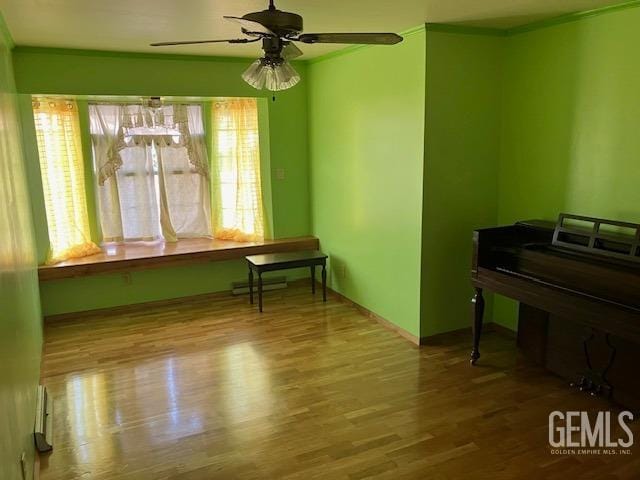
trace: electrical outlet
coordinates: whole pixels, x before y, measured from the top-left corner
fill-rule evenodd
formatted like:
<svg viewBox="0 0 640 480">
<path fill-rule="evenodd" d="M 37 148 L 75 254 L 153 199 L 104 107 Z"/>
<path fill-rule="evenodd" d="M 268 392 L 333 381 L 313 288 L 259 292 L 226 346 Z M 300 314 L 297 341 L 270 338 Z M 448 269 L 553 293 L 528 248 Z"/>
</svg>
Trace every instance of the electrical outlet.
<svg viewBox="0 0 640 480">
<path fill-rule="evenodd" d="M 285 178 L 285 169 L 283 168 L 276 168 L 275 173 L 276 179 L 279 180 L 284 180 Z"/>
<path fill-rule="evenodd" d="M 340 266 L 339 270 L 339 274 L 342 279 L 346 278 L 347 273 L 347 269 L 346 264 L 342 263 Z"/>
<path fill-rule="evenodd" d="M 132 278 L 131 273 L 127 272 L 127 273 L 122 274 L 123 281 L 125 285 L 131 285 L 132 283 Z"/>
</svg>

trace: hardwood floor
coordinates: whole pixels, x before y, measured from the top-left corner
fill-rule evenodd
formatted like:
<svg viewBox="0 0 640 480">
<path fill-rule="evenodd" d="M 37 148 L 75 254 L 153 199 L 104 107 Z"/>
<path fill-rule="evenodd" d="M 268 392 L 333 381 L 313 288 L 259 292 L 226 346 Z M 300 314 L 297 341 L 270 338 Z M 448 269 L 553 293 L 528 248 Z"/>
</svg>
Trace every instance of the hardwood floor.
<svg viewBox="0 0 640 480">
<path fill-rule="evenodd" d="M 489 333 L 483 337 L 483 355 L 477 367 L 469 367 L 470 334 L 443 335 L 420 349 L 331 296 L 326 304 L 302 285 L 285 290 L 265 293 L 265 312 L 261 314 L 247 304 L 247 297 L 220 296 L 214 300 L 201 299 L 155 309 L 54 322 L 46 325 L 43 381 L 55 399 L 54 452 L 41 458 L 41 479 L 363 479 L 510 479 L 639 478 L 640 458 L 637 451 L 627 456 L 553 456 L 548 447 L 548 414 L 554 410 L 610 409 L 610 405 L 567 388 L 566 383 L 519 358 L 512 339 Z M 632 426 L 638 438 L 637 422 Z"/>
</svg>

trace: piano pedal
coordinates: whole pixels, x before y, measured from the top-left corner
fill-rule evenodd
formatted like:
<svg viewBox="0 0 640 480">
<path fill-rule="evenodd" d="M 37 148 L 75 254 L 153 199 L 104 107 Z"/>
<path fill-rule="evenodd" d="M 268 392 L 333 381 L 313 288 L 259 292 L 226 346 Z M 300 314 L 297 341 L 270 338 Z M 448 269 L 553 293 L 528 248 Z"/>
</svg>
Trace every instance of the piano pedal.
<svg viewBox="0 0 640 480">
<path fill-rule="evenodd" d="M 583 392 L 591 392 L 593 389 L 593 384 L 589 381 L 587 380 L 584 384 L 579 387 L 579 390 Z"/>
<path fill-rule="evenodd" d="M 570 383 L 570 387 L 573 388 L 578 388 L 581 392 L 582 390 L 583 392 L 586 387 L 587 381 L 586 377 L 582 376 L 577 381 L 573 382 Z"/>
<path fill-rule="evenodd" d="M 575 382 L 571 382 L 569 387 L 576 388 L 580 391 L 588 394 L 593 397 L 599 396 L 603 396 L 610 399 L 612 391 L 612 387 L 605 383 L 598 383 L 593 380 L 586 377 L 587 376 L 582 376 Z"/>
<path fill-rule="evenodd" d="M 602 384 L 604 385 L 599 385 L 599 395 L 604 397 L 608 399 L 610 399 L 612 394 L 612 388 L 611 386 L 607 384 Z"/>
<path fill-rule="evenodd" d="M 584 376 L 581 376 L 577 382 L 571 382 L 570 387 L 579 389 L 579 391 L 588 393 L 593 391 L 596 386 L 591 380 Z"/>
</svg>

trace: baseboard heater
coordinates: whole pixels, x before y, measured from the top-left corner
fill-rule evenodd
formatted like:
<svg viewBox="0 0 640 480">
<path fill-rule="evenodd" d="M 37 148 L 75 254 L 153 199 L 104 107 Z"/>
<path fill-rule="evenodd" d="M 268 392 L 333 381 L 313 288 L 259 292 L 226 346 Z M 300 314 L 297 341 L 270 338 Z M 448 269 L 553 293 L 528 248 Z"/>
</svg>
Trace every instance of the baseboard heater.
<svg viewBox="0 0 640 480">
<path fill-rule="evenodd" d="M 53 429 L 52 425 L 53 415 L 53 402 L 51 397 L 49 396 L 45 387 L 41 385 L 37 388 L 36 410 L 37 408 L 34 434 L 36 447 L 39 452 L 46 452 L 52 450 L 53 446 Z"/>
<path fill-rule="evenodd" d="M 287 282 L 286 277 L 271 277 L 269 278 L 263 278 L 263 291 L 282 289 L 287 288 Z M 232 295 L 241 295 L 249 293 L 249 289 L 248 280 L 247 281 L 237 282 L 232 282 Z M 254 276 L 254 284 L 253 286 L 255 294 L 257 291 L 257 280 Z"/>
</svg>

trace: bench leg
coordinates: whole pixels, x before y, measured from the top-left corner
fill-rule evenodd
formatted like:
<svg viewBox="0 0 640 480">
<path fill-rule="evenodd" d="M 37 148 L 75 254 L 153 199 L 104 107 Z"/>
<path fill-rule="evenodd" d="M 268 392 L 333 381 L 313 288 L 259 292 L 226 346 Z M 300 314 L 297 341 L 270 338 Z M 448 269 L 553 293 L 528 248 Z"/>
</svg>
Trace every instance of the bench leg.
<svg viewBox="0 0 640 480">
<path fill-rule="evenodd" d="M 258 293 L 259 311 L 262 312 L 263 310 L 263 290 L 262 273 L 258 271 Z"/>
<path fill-rule="evenodd" d="M 311 280 L 312 294 L 315 294 L 316 287 L 315 286 L 315 265 L 312 265 L 310 268 L 311 276 Z"/>
<path fill-rule="evenodd" d="M 249 292 L 250 304 L 254 304 L 253 297 L 253 272 L 251 268 L 249 266 L 248 278 L 249 288 Z"/>
<path fill-rule="evenodd" d="M 322 266 L 322 280 L 323 298 L 323 302 L 326 302 L 326 297 L 327 299 L 326 292 L 326 266 L 324 263 Z"/>
</svg>

